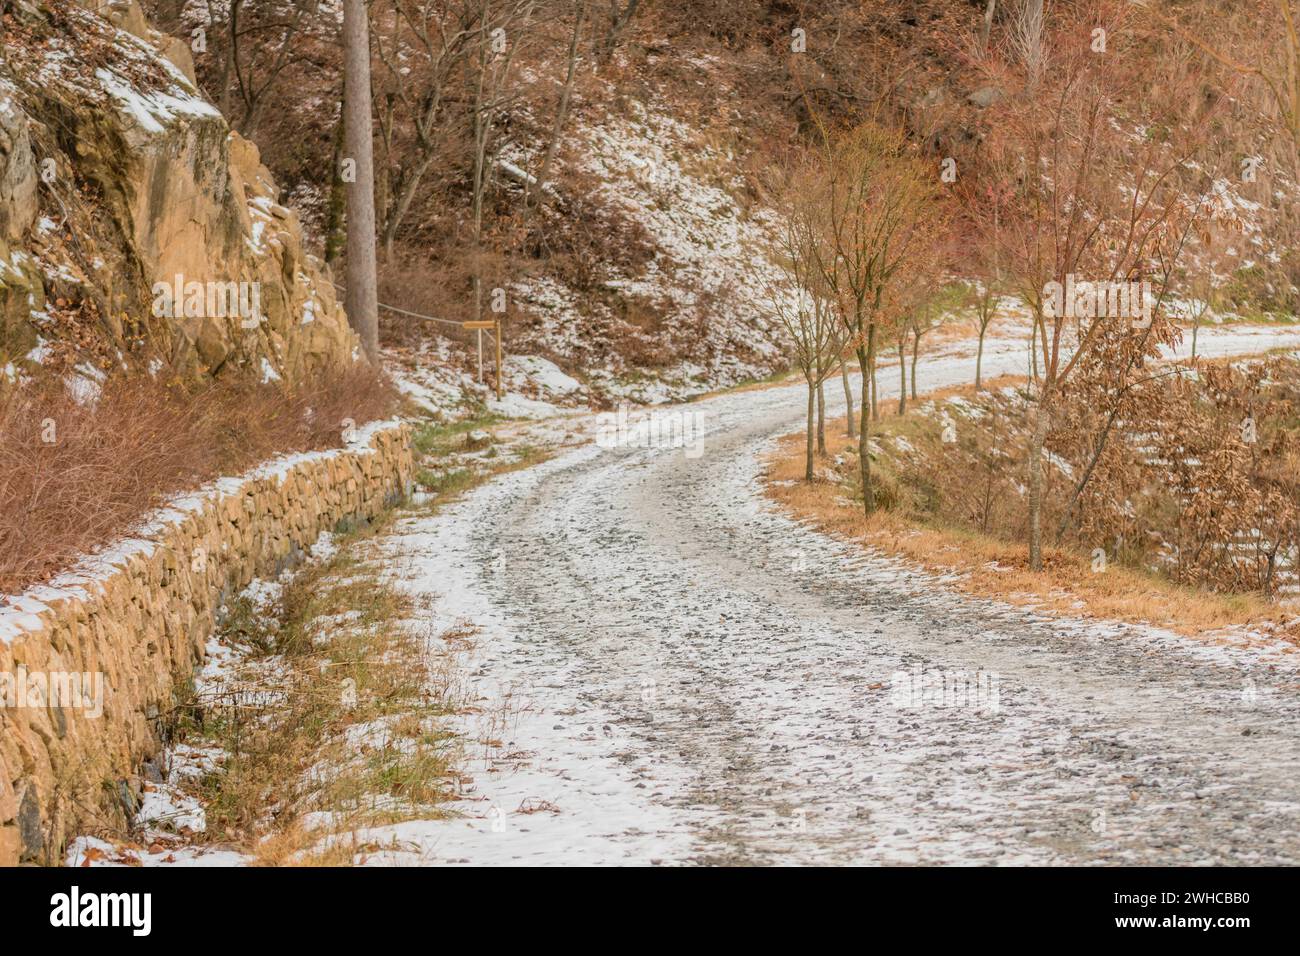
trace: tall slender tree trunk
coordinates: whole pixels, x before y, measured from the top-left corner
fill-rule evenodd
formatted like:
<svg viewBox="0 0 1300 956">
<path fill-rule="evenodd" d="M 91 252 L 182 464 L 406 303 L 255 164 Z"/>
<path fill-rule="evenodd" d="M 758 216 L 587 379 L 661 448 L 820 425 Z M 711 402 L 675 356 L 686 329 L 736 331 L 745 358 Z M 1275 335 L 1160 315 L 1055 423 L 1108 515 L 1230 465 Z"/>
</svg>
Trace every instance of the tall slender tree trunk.
<svg viewBox="0 0 1300 956">
<path fill-rule="evenodd" d="M 365 0 L 344 0 L 343 36 L 345 51 L 345 90 L 344 103 L 346 148 L 356 166 L 356 178 L 348 190 L 347 270 L 346 309 L 350 325 L 357 331 L 367 356 L 373 362 L 378 362 L 377 279 L 374 190 L 369 34 Z"/>
<path fill-rule="evenodd" d="M 911 360 L 911 367 L 910 380 L 911 396 L 913 400 L 918 400 L 917 383 L 917 370 L 919 351 L 919 344 L 921 337 L 919 333 L 914 336 Z"/>
<path fill-rule="evenodd" d="M 1042 515 L 1044 479 L 1042 465 L 1043 449 L 1050 426 L 1049 389 L 1046 384 L 1040 393 L 1028 457 L 1029 479 L 1029 558 L 1031 571 L 1041 571 L 1043 566 L 1042 555 Z"/>
<path fill-rule="evenodd" d="M 879 421 L 879 409 L 878 405 L 879 391 L 876 372 L 877 368 L 876 330 L 874 321 L 868 329 L 867 342 L 867 352 L 871 383 L 871 417 L 873 421 Z"/>
<path fill-rule="evenodd" d="M 975 388 L 977 391 L 982 390 L 982 357 L 987 326 L 986 324 L 981 323 L 978 338 L 977 354 L 975 376 Z"/>
<path fill-rule="evenodd" d="M 898 347 L 900 379 L 900 391 L 898 409 L 898 414 L 901 416 L 906 413 L 907 393 L 907 369 L 905 357 L 905 343 L 900 340 Z"/>
<path fill-rule="evenodd" d="M 805 480 L 811 483 L 814 479 L 814 428 L 815 400 L 814 389 L 810 378 L 807 382 L 808 391 L 807 412 Z"/>
<path fill-rule="evenodd" d="M 539 199 L 543 197 L 553 163 L 563 135 L 576 76 L 576 67 L 583 22 L 587 7 L 587 0 L 582 0 L 576 9 L 573 28 L 567 53 L 567 71 L 557 108 L 549 142 L 535 177 L 525 183 L 523 202 L 524 211 L 526 216 L 535 189 Z"/>
<path fill-rule="evenodd" d="M 859 458 L 860 476 L 863 498 L 864 513 L 868 516 L 874 511 L 874 496 L 871 482 L 869 448 L 870 420 L 870 404 L 865 395 L 860 404 L 859 437 Z M 869 381 L 871 363 L 868 349 L 860 344 L 855 350 L 864 384 Z"/>
<path fill-rule="evenodd" d="M 871 417 L 873 421 L 880 421 L 879 404 L 879 389 L 877 375 L 877 363 L 876 356 L 873 351 L 871 359 Z"/>
<path fill-rule="evenodd" d="M 825 408 L 824 377 L 818 382 L 817 389 L 817 451 L 822 456 L 826 456 L 827 452 L 825 433 Z"/>
<path fill-rule="evenodd" d="M 847 362 L 842 359 L 840 367 L 841 377 L 845 397 L 846 409 L 846 420 L 847 434 L 849 438 L 855 437 L 856 429 L 854 419 L 854 401 L 847 371 Z"/>
<path fill-rule="evenodd" d="M 1036 315 L 1032 324 L 1031 331 L 1031 377 L 1036 383 L 1039 379 L 1038 359 L 1039 339 L 1039 331 L 1042 320 L 1041 315 Z"/>
<path fill-rule="evenodd" d="M 333 268 L 344 251 L 346 242 L 345 213 L 347 198 L 347 187 L 342 178 L 341 167 L 344 156 L 344 132 L 345 118 L 342 108 L 340 113 L 333 140 L 333 166 L 325 227 L 324 254 L 326 264 Z"/>
<path fill-rule="evenodd" d="M 383 110 L 379 117 L 379 141 L 381 150 L 376 172 L 376 199 L 377 235 L 383 239 L 383 255 L 386 263 L 391 263 L 393 256 L 392 244 L 388 237 L 386 218 L 392 205 L 391 194 L 392 189 L 391 168 L 393 133 L 393 118 L 396 95 L 390 92 L 386 94 Z"/>
<path fill-rule="evenodd" d="M 475 269 L 472 279 L 475 320 L 482 320 L 483 284 L 481 270 L 483 203 L 488 178 L 487 161 L 487 148 L 491 120 L 485 114 L 487 71 L 487 50 L 486 39 L 489 7 L 485 4 L 482 9 L 480 31 L 484 35 L 479 42 L 478 76 L 474 101 L 474 156 L 472 202 L 472 211 L 475 257 Z M 480 351 L 479 381 L 482 380 Z"/>
<path fill-rule="evenodd" d="M 982 19 L 980 27 L 980 42 L 981 52 L 986 52 L 988 47 L 992 23 L 996 12 L 996 0 L 987 0 L 986 7 Z"/>
</svg>

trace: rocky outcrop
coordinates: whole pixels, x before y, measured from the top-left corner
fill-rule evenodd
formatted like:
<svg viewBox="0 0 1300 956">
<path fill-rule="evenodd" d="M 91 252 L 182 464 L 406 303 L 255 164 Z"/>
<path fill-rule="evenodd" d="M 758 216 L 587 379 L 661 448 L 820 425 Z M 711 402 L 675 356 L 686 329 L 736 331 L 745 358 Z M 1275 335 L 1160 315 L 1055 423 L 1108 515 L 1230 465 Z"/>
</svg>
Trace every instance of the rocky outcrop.
<svg viewBox="0 0 1300 956">
<path fill-rule="evenodd" d="M 224 479 L 160 511 L 138 537 L 121 542 L 47 585 L 35 587 L 0 606 L 0 867 L 24 861 L 58 862 L 67 835 L 123 825 L 140 796 L 140 768 L 159 748 L 159 733 L 204 651 L 223 600 L 258 576 L 275 575 L 324 532 L 372 517 L 410 491 L 414 469 L 409 426 L 380 422 L 362 429 L 348 448 L 297 455 L 269 463 L 240 478 Z"/>
<path fill-rule="evenodd" d="M 14 101 L 14 88 L 9 84 L 0 84 L 0 241 L 11 243 L 20 241 L 29 227 L 35 222 L 37 207 L 37 173 L 31 146 L 29 127 L 26 117 Z"/>
<path fill-rule="evenodd" d="M 219 375 L 242 367 L 292 379 L 327 365 L 353 361 L 358 345 L 319 262 L 305 252 L 298 218 L 278 202 L 278 191 L 255 146 L 239 137 L 194 87 L 187 47 L 151 31 L 133 0 L 82 0 L 81 5 L 20 0 L 8 27 L 0 70 L 0 369 L 21 373 L 57 355 L 106 367 L 123 364 L 166 365 L 177 376 Z M 183 293 L 160 299 L 161 286 Z"/>
</svg>

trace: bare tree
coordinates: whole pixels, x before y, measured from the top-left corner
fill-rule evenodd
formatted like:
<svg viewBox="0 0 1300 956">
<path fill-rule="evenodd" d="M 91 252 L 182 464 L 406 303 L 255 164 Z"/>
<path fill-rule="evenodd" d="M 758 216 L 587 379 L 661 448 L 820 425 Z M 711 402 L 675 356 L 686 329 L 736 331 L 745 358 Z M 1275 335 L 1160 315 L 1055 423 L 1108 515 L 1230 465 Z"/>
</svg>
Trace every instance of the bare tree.
<svg viewBox="0 0 1300 956">
<path fill-rule="evenodd" d="M 320 15 L 320 0 L 277 0 L 273 2 L 252 3 L 247 0 L 203 3 L 204 17 L 202 25 L 205 35 L 214 45 L 220 66 L 208 75 L 214 90 L 213 100 L 241 133 L 251 138 L 256 137 L 273 93 L 301 45 L 301 40 L 313 29 L 326 28 L 326 21 Z M 236 93 L 242 109 L 237 119 L 233 119 Z"/>
<path fill-rule="evenodd" d="M 376 51 L 385 68 L 380 105 L 380 143 L 385 155 L 380 184 L 385 203 L 382 212 L 382 240 L 386 257 L 391 256 L 395 242 L 435 164 L 441 158 L 459 165 L 468 159 L 471 184 L 472 227 L 477 241 L 482 229 L 482 201 L 493 180 L 497 151 L 496 133 L 502 116 L 519 95 L 511 80 L 511 69 L 533 29 L 536 0 L 386 0 L 376 38 Z M 452 153 L 453 147 L 468 138 L 464 153 Z M 567 118 L 568 98 L 563 98 L 562 111 Z"/>
<path fill-rule="evenodd" d="M 815 210 L 797 186 L 788 193 L 777 260 L 787 281 L 768 290 L 774 309 L 789 338 L 794 362 L 803 375 L 808 389 L 805 480 L 814 481 L 814 440 L 818 453 L 825 453 L 823 385 L 827 377 L 843 364 L 844 327 L 836 314 L 833 301 L 825 294 L 827 290 L 817 264 L 820 255 L 816 247 L 826 239 Z"/>
<path fill-rule="evenodd" d="M 235 61 L 235 72 L 245 107 L 240 131 L 251 138 L 258 130 L 268 98 L 268 93 L 278 81 L 288 63 L 294 48 L 294 41 L 319 10 L 319 0 L 295 0 L 292 13 L 284 23 L 273 56 L 263 71 L 261 82 L 257 82 L 251 69 L 245 74 Z"/>
<path fill-rule="evenodd" d="M 908 388 L 906 352 L 910 331 L 910 321 L 905 321 L 897 324 L 895 328 L 895 345 L 897 350 L 900 381 L 898 404 L 898 412 L 900 416 L 906 413 L 907 406 Z"/>
<path fill-rule="evenodd" d="M 899 378 L 898 415 L 906 414 L 908 397 L 908 369 L 907 352 L 913 333 L 913 327 L 919 321 L 931 292 L 928 286 L 930 278 L 921 268 L 909 268 L 901 271 L 886 291 L 877 315 L 882 328 L 888 328 L 892 333 L 898 361 Z M 915 371 L 914 364 L 911 371 L 914 377 Z"/>
<path fill-rule="evenodd" d="M 602 48 L 602 55 L 607 58 L 615 51 L 622 34 L 636 13 L 639 5 L 639 0 L 628 0 L 624 3 L 620 4 L 619 0 L 609 0 L 609 18 Z"/>
<path fill-rule="evenodd" d="M 383 211 L 383 240 L 386 256 L 391 256 L 393 243 L 428 172 L 445 144 L 439 134 L 449 121 L 446 111 L 453 76 L 473 53 L 473 39 L 480 37 L 490 0 L 467 0 L 454 6 L 429 0 L 391 0 L 391 10 L 385 15 L 385 29 L 377 32 L 376 50 L 385 69 L 384 83 L 387 89 L 381 120 L 385 149 L 385 180 L 394 161 L 392 132 L 395 109 L 402 106 L 413 142 L 410 151 L 402 157 L 396 177 L 385 188 L 386 205 Z"/>
<path fill-rule="evenodd" d="M 475 248 L 475 260 L 472 277 L 475 319 L 482 318 L 483 282 L 482 256 L 484 200 L 495 160 L 494 137 L 496 124 L 507 102 L 507 82 L 515 56 L 522 44 L 522 36 L 508 37 L 508 27 L 517 22 L 528 22 L 534 5 L 533 0 L 510 0 L 495 9 L 490 2 L 483 2 L 477 40 L 477 66 L 474 84 L 472 122 L 473 136 L 473 161 L 471 211 Z"/>
<path fill-rule="evenodd" d="M 1003 240 L 1002 231 L 1004 210 L 1012 195 L 1010 187 L 997 178 L 1007 170 L 1005 162 L 995 161 L 977 177 L 973 177 L 961 187 L 962 230 L 972 240 L 964 245 L 966 265 L 979 276 L 979 283 L 970 290 L 966 303 L 974 308 L 977 324 L 977 343 L 975 389 L 982 390 L 982 361 L 986 338 L 1007 284 L 1003 266 Z"/>
<path fill-rule="evenodd" d="M 814 245 L 820 278 L 837 302 L 837 312 L 844 324 L 846 341 L 854 348 L 863 377 L 865 391 L 874 378 L 878 343 L 888 334 L 886 300 L 891 284 L 935 238 L 938 208 L 935 176 L 912 152 L 902 131 L 870 121 L 843 135 L 826 138 L 817 163 L 803 178 L 804 188 L 817 204 L 825 240 Z M 878 413 L 877 390 L 873 387 L 870 403 L 863 395 L 859 425 L 859 462 L 865 513 L 874 511 L 874 497 L 871 482 L 869 440 L 871 413 Z"/>
<path fill-rule="evenodd" d="M 528 211 L 531 197 L 544 195 L 567 121 L 576 77 L 579 57 L 579 43 L 589 0 L 578 0 L 575 8 L 573 25 L 566 57 L 566 72 L 546 149 L 534 176 L 526 183 L 524 197 L 524 211 Z"/>
<path fill-rule="evenodd" d="M 1010 140 L 1000 181 L 1016 183 L 1015 223 L 1004 223 L 1002 253 L 1010 277 L 1033 310 L 1033 353 L 1037 366 L 1034 421 L 1028 453 L 1029 560 L 1032 570 L 1042 569 L 1043 449 L 1057 408 L 1073 374 L 1097 354 L 1102 344 L 1115 336 L 1140 335 L 1142 327 L 1132 314 L 1081 314 L 1059 295 L 1079 281 L 1129 284 L 1148 280 L 1161 256 L 1171 255 L 1180 220 L 1188 214 L 1189 160 L 1200 143 L 1197 133 L 1169 123 L 1165 135 L 1136 138 L 1118 104 L 1138 102 L 1148 94 L 1147 72 L 1132 67 L 1138 56 L 1115 41 L 1108 57 L 1097 57 L 1085 44 L 1068 57 L 1063 41 L 1052 72 L 1052 89 L 1007 109 L 998 130 Z M 1171 107 L 1147 101 L 1151 117 Z M 1159 346 L 1148 336 L 1139 339 L 1148 350 Z M 1119 20 L 1111 24 L 1110 37 L 1120 37 Z"/>
</svg>

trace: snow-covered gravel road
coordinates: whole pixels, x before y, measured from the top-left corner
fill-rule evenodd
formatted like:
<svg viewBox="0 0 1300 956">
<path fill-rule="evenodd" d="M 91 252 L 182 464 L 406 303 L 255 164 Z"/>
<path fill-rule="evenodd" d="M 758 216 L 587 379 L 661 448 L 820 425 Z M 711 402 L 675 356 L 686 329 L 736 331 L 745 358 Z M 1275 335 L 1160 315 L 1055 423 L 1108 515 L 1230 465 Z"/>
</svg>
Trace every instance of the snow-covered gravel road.
<svg viewBox="0 0 1300 956">
<path fill-rule="evenodd" d="M 433 516 L 408 517 L 383 544 L 395 569 L 442 619 L 470 619 L 483 629 L 471 676 L 487 710 L 504 697 L 513 701 L 510 722 L 477 732 L 501 741 L 470 763 L 476 787 L 459 820 L 405 822 L 374 833 L 401 846 L 390 861 L 501 863 L 1300 863 L 1300 715 L 1296 655 L 1281 645 L 1225 647 L 1138 627 L 1069 621 L 957 594 L 935 578 L 800 527 L 766 504 L 757 480 L 760 458 L 776 437 L 798 427 L 805 409 L 800 385 L 728 394 L 682 407 L 706 428 L 701 449 L 578 447 L 534 468 L 504 476 Z M 929 680 L 963 673 L 979 693 L 958 706 L 899 698 L 898 672 Z M 1267 330 L 1202 332 L 1202 354 L 1234 354 L 1300 343 L 1300 337 Z M 933 389 L 974 378 L 968 347 L 924 360 L 919 382 Z M 1023 344 L 991 342 L 985 374 L 1024 373 Z"/>
</svg>

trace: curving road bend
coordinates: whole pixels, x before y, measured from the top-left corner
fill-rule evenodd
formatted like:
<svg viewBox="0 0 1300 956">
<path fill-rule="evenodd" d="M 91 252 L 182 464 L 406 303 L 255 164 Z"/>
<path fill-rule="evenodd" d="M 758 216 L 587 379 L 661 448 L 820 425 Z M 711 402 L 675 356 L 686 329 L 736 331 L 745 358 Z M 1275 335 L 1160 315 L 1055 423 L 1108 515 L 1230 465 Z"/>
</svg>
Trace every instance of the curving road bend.
<svg viewBox="0 0 1300 956">
<path fill-rule="evenodd" d="M 602 448 L 587 443 L 537 467 L 496 480 L 433 517 L 408 517 L 383 544 L 387 559 L 412 590 L 427 597 L 435 620 L 469 619 L 482 629 L 470 676 L 483 710 L 469 736 L 501 742 L 470 753 L 475 783 L 456 820 L 407 822 L 377 834 L 393 842 L 391 859 L 422 862 L 824 864 L 1090 863 L 1251 864 L 1300 862 L 1300 705 L 1295 654 L 1280 646 L 1214 646 L 1139 627 L 1067 620 L 957 594 L 936 578 L 801 527 L 766 505 L 755 477 L 774 438 L 800 426 L 804 400 L 797 386 L 728 394 L 685 406 L 705 428 L 698 448 Z M 1224 331 L 1202 335 L 1201 351 L 1234 354 L 1300 342 L 1300 336 Z M 974 362 L 960 350 L 923 361 L 921 382 L 930 389 L 971 380 Z M 1022 345 L 993 343 L 985 374 L 1023 371 Z"/>
</svg>

